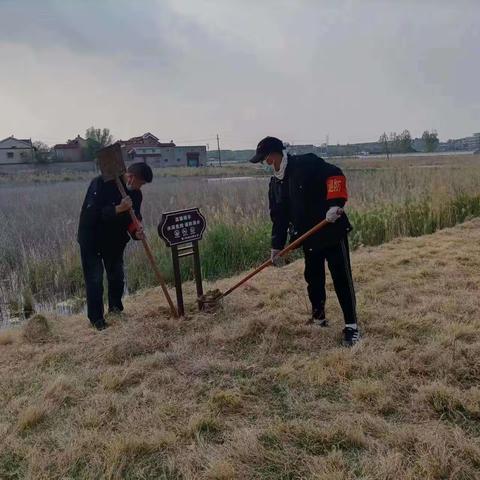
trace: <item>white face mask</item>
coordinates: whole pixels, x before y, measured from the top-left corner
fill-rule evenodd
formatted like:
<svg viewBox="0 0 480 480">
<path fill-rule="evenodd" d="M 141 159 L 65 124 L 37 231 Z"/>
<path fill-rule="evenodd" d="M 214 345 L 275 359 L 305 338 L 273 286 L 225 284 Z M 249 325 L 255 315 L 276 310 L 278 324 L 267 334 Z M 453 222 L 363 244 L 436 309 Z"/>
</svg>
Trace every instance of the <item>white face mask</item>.
<svg viewBox="0 0 480 480">
<path fill-rule="evenodd" d="M 273 174 L 277 179 L 282 180 L 283 180 L 288 162 L 288 158 L 287 153 L 285 150 L 283 153 L 283 157 L 278 171 L 275 170 L 272 165 L 273 170 Z"/>
</svg>

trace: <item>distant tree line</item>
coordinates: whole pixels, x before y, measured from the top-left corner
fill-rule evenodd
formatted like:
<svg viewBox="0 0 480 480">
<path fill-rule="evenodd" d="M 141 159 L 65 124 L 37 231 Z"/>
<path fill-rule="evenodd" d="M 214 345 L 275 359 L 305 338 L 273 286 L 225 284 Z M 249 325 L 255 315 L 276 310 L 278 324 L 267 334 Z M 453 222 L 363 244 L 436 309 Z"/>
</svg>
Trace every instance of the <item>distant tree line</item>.
<svg viewBox="0 0 480 480">
<path fill-rule="evenodd" d="M 371 153 L 385 153 L 387 156 L 393 153 L 411 153 L 416 151 L 413 145 L 413 140 L 409 130 L 406 129 L 400 133 L 392 132 L 388 134 L 385 132 L 380 136 L 377 143 L 373 142 L 367 145 L 375 147 Z M 109 128 L 96 128 L 92 126 L 87 129 L 85 133 L 85 138 L 87 142 L 87 146 L 85 150 L 85 158 L 90 161 L 94 160 L 99 149 L 111 144 L 113 141 L 113 136 Z M 247 161 L 252 156 L 253 148 L 246 150 L 221 150 L 222 160 L 227 162 L 232 161 L 242 162 Z M 42 141 L 37 141 L 32 143 L 35 148 L 35 160 L 39 163 L 46 163 L 52 160 L 52 149 Z M 437 130 L 425 130 L 421 136 L 425 152 L 434 152 L 438 148 L 439 142 Z M 352 145 L 348 144 L 344 145 L 328 146 L 330 154 L 337 155 L 354 155 L 359 153 L 359 149 L 365 144 Z M 209 161 L 213 161 L 218 160 L 218 153 L 216 152 L 210 152 Z M 322 155 L 326 147 L 316 147 L 315 153 Z"/>
<path fill-rule="evenodd" d="M 409 130 L 405 130 L 399 134 L 392 132 L 388 135 L 384 132 L 379 138 L 378 142 L 383 146 L 385 154 L 396 153 L 410 153 L 415 151 L 412 145 L 413 141 Z"/>
<path fill-rule="evenodd" d="M 433 152 L 437 149 L 439 144 L 438 133 L 434 130 L 431 131 L 425 130 L 419 143 L 419 139 L 413 139 L 409 130 L 405 129 L 401 133 L 393 132 L 387 134 L 386 132 L 381 135 L 377 142 L 369 142 L 354 144 L 335 145 L 311 146 L 311 152 L 321 156 L 327 155 L 340 156 L 362 155 L 365 152 L 372 154 L 385 154 L 388 156 L 391 154 L 413 153 L 419 151 Z M 246 150 L 221 150 L 221 155 L 222 161 L 229 162 L 245 162 L 254 155 L 254 148 Z M 209 160 L 211 163 L 218 162 L 218 151 L 211 151 L 209 154 Z M 294 149 L 294 145 L 285 144 Z"/>
<path fill-rule="evenodd" d="M 92 162 L 95 158 L 98 151 L 102 148 L 109 145 L 113 142 L 113 137 L 109 128 L 96 128 L 92 126 L 87 129 L 85 133 L 85 138 L 87 142 L 87 146 L 85 149 L 85 159 Z M 34 141 L 33 146 L 35 149 L 35 161 L 38 163 L 47 163 L 53 160 L 53 149 L 43 142 L 41 141 Z"/>
<path fill-rule="evenodd" d="M 399 134 L 395 132 L 390 133 L 389 135 L 385 132 L 380 136 L 378 142 L 382 147 L 383 151 L 387 156 L 392 153 L 411 153 L 417 151 L 413 146 L 413 140 L 409 131 L 410 130 L 405 130 Z M 424 144 L 425 152 L 433 152 L 437 149 L 439 144 L 438 133 L 434 130 L 430 131 L 426 130 L 423 133 L 421 138 Z"/>
</svg>

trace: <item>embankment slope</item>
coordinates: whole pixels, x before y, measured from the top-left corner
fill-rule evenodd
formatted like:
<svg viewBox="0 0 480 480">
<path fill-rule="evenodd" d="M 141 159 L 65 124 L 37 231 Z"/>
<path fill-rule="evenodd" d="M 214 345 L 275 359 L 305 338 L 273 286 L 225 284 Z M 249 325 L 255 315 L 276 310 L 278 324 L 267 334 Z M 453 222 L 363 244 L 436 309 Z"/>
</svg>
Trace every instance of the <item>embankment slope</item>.
<svg viewBox="0 0 480 480">
<path fill-rule="evenodd" d="M 191 316 L 185 321 L 169 320 L 159 288 L 129 298 L 125 317 L 112 320 L 113 326 L 101 334 L 89 328 L 82 317 L 48 317 L 51 331 L 3 332 L 0 339 L 0 478 L 259 479 L 438 479 L 443 478 L 470 479 L 480 478 L 480 314 L 480 220 L 474 221 L 424 237 L 397 240 L 378 248 L 362 248 L 353 254 L 353 267 L 358 293 L 358 309 L 365 340 L 352 350 L 339 347 L 342 321 L 330 284 L 327 311 L 331 326 L 324 330 L 304 325 L 309 312 L 300 260 L 282 269 L 268 269 L 225 300 L 222 310 L 213 315 L 195 313 L 192 286 L 188 286 Z M 225 279 L 209 286 L 225 290 L 236 279 Z"/>
</svg>

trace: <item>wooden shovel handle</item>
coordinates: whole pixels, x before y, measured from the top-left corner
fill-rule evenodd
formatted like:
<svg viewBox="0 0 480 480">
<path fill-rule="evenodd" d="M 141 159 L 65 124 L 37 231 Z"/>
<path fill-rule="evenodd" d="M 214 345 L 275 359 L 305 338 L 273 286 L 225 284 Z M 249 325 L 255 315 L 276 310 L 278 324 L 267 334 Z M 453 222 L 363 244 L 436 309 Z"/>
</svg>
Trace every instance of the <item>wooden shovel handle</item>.
<svg viewBox="0 0 480 480">
<path fill-rule="evenodd" d="M 323 220 L 313 227 L 294 241 L 291 243 L 277 254 L 278 257 L 282 257 L 302 244 L 306 239 L 326 226 L 329 222 L 327 220 Z M 228 295 L 243 284 L 273 263 L 271 259 L 269 259 L 252 272 L 245 277 L 233 286 L 228 290 L 222 294 L 220 298 L 223 298 Z"/>
<path fill-rule="evenodd" d="M 178 313 L 176 308 L 169 294 L 165 281 L 161 272 L 157 265 L 149 245 L 147 241 L 145 236 L 141 240 L 150 263 L 167 301 L 169 305 L 172 314 L 174 318 L 178 318 Z M 120 193 L 123 199 L 128 196 L 123 185 L 119 177 L 116 177 L 116 184 Z M 133 208 L 129 208 L 129 213 L 133 222 L 137 225 L 139 222 Z"/>
</svg>

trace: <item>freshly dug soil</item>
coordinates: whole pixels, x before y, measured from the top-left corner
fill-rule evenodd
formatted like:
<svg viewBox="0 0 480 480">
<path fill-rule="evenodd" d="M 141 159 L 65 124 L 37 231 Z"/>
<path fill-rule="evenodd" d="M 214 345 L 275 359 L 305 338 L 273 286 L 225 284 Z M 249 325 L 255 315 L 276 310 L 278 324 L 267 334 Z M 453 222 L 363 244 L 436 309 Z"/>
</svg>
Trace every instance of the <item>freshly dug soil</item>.
<svg viewBox="0 0 480 480">
<path fill-rule="evenodd" d="M 201 302 L 203 306 L 202 310 L 209 313 L 216 311 L 220 306 L 220 300 L 223 293 L 218 289 L 213 289 L 215 290 L 210 290 L 206 292 L 206 293 L 199 297 L 199 301 Z"/>
</svg>

